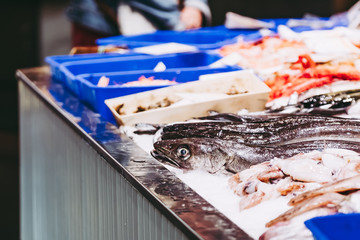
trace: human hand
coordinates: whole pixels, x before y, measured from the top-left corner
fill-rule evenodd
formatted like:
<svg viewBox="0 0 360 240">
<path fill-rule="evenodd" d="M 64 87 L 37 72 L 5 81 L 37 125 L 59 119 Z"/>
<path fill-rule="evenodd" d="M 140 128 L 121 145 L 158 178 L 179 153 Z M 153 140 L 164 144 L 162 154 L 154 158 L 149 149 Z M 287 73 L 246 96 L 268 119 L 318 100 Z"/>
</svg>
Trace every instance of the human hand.
<svg viewBox="0 0 360 240">
<path fill-rule="evenodd" d="M 180 20 L 184 25 L 186 30 L 187 29 L 191 29 L 200 28 L 202 24 L 202 14 L 200 10 L 196 8 L 188 6 L 185 6 L 182 10 L 180 16 Z"/>
</svg>

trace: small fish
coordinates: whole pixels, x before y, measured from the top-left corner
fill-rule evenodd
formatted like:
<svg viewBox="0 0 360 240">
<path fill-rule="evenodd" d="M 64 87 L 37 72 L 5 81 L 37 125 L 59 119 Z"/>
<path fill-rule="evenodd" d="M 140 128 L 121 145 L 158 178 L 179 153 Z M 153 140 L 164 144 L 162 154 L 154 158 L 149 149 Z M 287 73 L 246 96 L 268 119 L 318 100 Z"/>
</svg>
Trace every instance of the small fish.
<svg viewBox="0 0 360 240">
<path fill-rule="evenodd" d="M 162 140 L 154 142 L 154 150 L 151 152 L 152 156 L 161 161 L 179 168 L 188 170 L 203 169 L 211 173 L 215 173 L 221 171 L 226 171 L 236 173 L 248 168 L 253 165 L 259 163 L 278 157 L 284 158 L 293 156 L 299 153 L 304 153 L 316 150 L 322 150 L 325 148 L 343 148 L 355 151 L 359 151 L 360 147 L 360 142 L 326 140 L 308 141 L 296 143 L 273 146 L 253 146 L 235 141 L 212 138 L 186 138 Z"/>
<path fill-rule="evenodd" d="M 304 95 L 291 95 L 296 98 L 293 102 L 287 98 L 287 103 L 280 103 L 280 106 L 277 105 L 275 101 L 280 101 L 280 99 L 274 100 L 274 104 L 268 103 L 268 108 L 265 112 L 274 114 L 275 113 L 287 112 L 306 113 L 328 115 L 334 115 L 346 113 L 350 107 L 356 103 L 360 98 L 360 88 L 348 90 L 335 92 L 324 93 L 317 95 L 306 94 Z M 308 96 L 305 98 L 306 95 Z"/>
<path fill-rule="evenodd" d="M 354 103 L 356 100 L 360 99 L 360 90 L 358 89 L 353 89 L 355 90 L 344 91 L 340 92 L 323 94 L 310 97 L 301 101 L 298 105 L 307 108 L 314 108 L 326 105 L 329 105 L 329 108 L 334 109 L 347 107 Z"/>
<path fill-rule="evenodd" d="M 161 130 L 162 125 L 158 124 L 141 123 L 137 123 L 135 126 L 136 130 L 134 132 L 135 134 L 140 135 L 155 134 L 160 128 Z"/>
</svg>

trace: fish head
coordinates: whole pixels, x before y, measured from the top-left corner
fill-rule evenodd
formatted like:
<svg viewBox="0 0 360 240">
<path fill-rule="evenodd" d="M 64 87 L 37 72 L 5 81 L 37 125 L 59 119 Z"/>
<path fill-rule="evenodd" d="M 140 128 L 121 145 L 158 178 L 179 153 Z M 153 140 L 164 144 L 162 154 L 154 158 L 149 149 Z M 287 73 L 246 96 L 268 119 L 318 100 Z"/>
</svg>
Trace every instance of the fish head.
<svg viewBox="0 0 360 240">
<path fill-rule="evenodd" d="M 182 138 L 180 139 L 173 139 L 156 141 L 154 144 L 154 150 L 152 150 L 151 155 L 158 160 L 162 162 L 176 167 L 181 169 L 188 170 L 202 169 L 207 171 L 213 173 L 217 172 L 222 169 L 230 157 L 227 152 L 223 150 L 222 146 L 216 140 L 207 138 Z"/>
</svg>

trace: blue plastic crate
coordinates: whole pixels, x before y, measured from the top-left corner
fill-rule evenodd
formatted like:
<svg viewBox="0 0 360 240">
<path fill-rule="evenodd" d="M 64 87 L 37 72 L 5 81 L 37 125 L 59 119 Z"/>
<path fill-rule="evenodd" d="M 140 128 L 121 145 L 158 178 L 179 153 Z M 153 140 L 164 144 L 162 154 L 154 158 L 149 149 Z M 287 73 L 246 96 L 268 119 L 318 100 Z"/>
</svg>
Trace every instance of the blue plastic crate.
<svg viewBox="0 0 360 240">
<path fill-rule="evenodd" d="M 234 43 L 236 42 L 236 35 L 239 35 L 235 32 L 213 29 L 202 30 L 174 31 L 169 30 L 167 31 L 157 31 L 153 33 L 130 36 L 116 36 L 100 39 L 98 39 L 96 43 L 99 45 L 125 45 L 131 49 L 141 47 L 173 42 L 190 45 L 195 47 L 201 50 L 206 50 L 215 49 L 219 48 L 224 45 Z"/>
<path fill-rule="evenodd" d="M 202 52 L 193 52 L 191 53 L 171 54 L 159 56 L 151 56 L 147 55 L 109 58 L 69 62 L 61 64 L 60 68 L 65 86 L 67 87 L 76 94 L 81 97 L 79 90 L 78 81 L 76 81 L 76 76 L 81 74 L 104 73 L 124 71 L 153 70 L 160 62 L 164 63 L 167 69 L 178 68 L 191 68 L 194 70 L 199 67 L 207 66 L 221 58 L 218 54 L 213 54 Z"/>
<path fill-rule="evenodd" d="M 131 49 L 135 48 L 171 42 L 186 44 L 196 47 L 200 50 L 205 50 L 216 49 L 226 45 L 235 43 L 237 40 L 237 36 L 243 36 L 245 40 L 256 40 L 262 37 L 258 30 L 259 29 L 228 29 L 222 25 L 223 26 L 207 27 L 194 30 L 180 31 L 173 31 L 169 30 L 165 31 L 157 31 L 153 33 L 130 36 L 114 36 L 106 38 L 98 39 L 96 43 L 99 45 L 123 45 L 127 46 Z M 268 29 L 276 33 L 278 25 L 284 25 L 288 22 L 289 18 L 278 18 L 276 19 L 259 19 L 265 22 L 273 22 L 275 27 Z M 309 26 L 300 26 L 296 27 L 292 27 L 292 30 L 299 32 L 313 30 L 315 30 Z M 330 29 L 336 26 L 346 26 L 348 22 L 340 20 L 336 21 L 334 26 L 322 29 Z M 329 20 L 329 18 L 319 18 L 319 20 Z M 317 19 L 313 19 L 315 22 Z M 307 19 L 311 21 L 313 20 Z"/>
<path fill-rule="evenodd" d="M 217 68 L 201 67 L 196 68 L 196 70 L 192 68 L 172 69 L 161 72 L 155 72 L 150 70 L 144 71 L 118 72 L 89 74 L 80 75 L 77 77 L 81 94 L 81 99 L 94 110 L 100 113 L 104 119 L 109 120 L 113 119 L 112 113 L 104 103 L 106 99 L 122 96 L 169 86 L 170 85 L 138 86 L 123 86 L 124 83 L 137 80 L 142 76 L 149 78 L 150 77 L 154 77 L 154 79 L 161 79 L 174 80 L 178 83 L 182 83 L 191 81 L 198 80 L 200 75 L 232 71 L 239 70 L 239 67 L 234 67 L 226 66 Z M 110 79 L 108 87 L 98 87 L 97 84 L 99 80 L 103 75 Z"/>
<path fill-rule="evenodd" d="M 360 239 L 360 213 L 354 213 L 352 214 L 339 214 L 326 216 L 316 217 L 305 221 L 305 225 L 310 229 L 313 234 L 314 238 L 318 240 L 329 240 L 348 239 L 346 240 L 355 239 Z"/>
<path fill-rule="evenodd" d="M 102 53 L 104 54 L 96 53 L 87 54 L 69 55 L 59 55 L 49 56 L 45 58 L 45 62 L 49 64 L 53 77 L 55 80 L 59 80 L 61 81 L 63 79 L 62 74 L 60 69 L 60 65 L 65 63 L 68 62 L 73 62 L 87 60 L 100 59 L 117 57 L 134 56 L 143 55 L 143 54 L 132 52 L 128 52 L 126 53 Z"/>
</svg>

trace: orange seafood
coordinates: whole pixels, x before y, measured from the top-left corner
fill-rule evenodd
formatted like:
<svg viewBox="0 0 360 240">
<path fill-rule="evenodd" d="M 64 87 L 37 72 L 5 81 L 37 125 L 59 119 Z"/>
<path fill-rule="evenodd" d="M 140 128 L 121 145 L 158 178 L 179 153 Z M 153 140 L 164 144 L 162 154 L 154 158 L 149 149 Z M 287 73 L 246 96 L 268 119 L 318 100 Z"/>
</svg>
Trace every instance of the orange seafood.
<svg viewBox="0 0 360 240">
<path fill-rule="evenodd" d="M 143 76 L 139 77 L 138 81 L 133 81 L 122 84 L 124 86 L 143 86 L 160 85 L 171 85 L 176 84 L 176 81 L 174 80 L 154 79 L 154 77 L 153 76 L 149 77 L 147 77 Z"/>
<path fill-rule="evenodd" d="M 229 55 L 233 53 L 237 53 L 244 58 L 237 63 L 242 67 L 249 68 L 261 71 L 261 70 L 278 66 L 280 66 L 287 63 L 289 59 L 293 59 L 302 54 L 310 53 L 310 51 L 303 42 L 299 41 L 293 41 L 282 39 L 276 36 L 267 36 L 255 42 L 245 42 L 240 40 L 238 43 L 230 45 L 223 46 L 219 51 L 220 55 L 225 56 Z"/>
<path fill-rule="evenodd" d="M 273 78 L 271 78 L 264 81 L 271 89 L 269 101 L 271 101 L 277 98 L 290 96 L 295 92 L 299 94 L 308 90 L 312 88 L 320 87 L 324 85 L 332 83 L 336 81 L 343 80 L 347 80 L 356 81 L 360 80 L 360 73 L 353 64 L 349 63 L 349 64 L 342 63 L 337 65 L 331 64 L 317 64 L 313 61 L 309 55 L 300 55 L 298 61 L 292 65 L 292 69 L 301 70 L 301 71 L 291 75 L 289 74 L 278 75 Z"/>
</svg>

